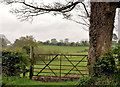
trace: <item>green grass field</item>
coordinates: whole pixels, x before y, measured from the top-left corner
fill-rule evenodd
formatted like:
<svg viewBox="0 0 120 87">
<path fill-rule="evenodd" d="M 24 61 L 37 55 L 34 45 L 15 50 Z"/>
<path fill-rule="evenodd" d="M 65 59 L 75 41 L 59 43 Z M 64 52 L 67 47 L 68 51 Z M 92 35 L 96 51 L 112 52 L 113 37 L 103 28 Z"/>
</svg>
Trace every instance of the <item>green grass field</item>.
<svg viewBox="0 0 120 87">
<path fill-rule="evenodd" d="M 89 47 L 87 46 L 74 46 L 76 47 L 72 46 L 54 46 L 50 45 L 52 46 L 48 45 L 41 45 L 38 47 L 46 51 L 50 51 L 54 53 L 59 52 L 59 53 L 68 54 L 88 54 L 88 51 Z"/>
</svg>

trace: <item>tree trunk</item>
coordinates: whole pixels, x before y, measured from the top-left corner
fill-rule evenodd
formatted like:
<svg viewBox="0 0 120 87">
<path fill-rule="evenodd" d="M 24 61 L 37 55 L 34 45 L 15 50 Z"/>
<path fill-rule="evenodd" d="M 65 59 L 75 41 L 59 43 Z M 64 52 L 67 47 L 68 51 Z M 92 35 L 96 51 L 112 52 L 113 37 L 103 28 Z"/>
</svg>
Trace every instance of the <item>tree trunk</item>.
<svg viewBox="0 0 120 87">
<path fill-rule="evenodd" d="M 89 67 L 90 65 L 89 70 L 89 74 L 91 75 L 94 71 L 92 65 L 96 64 L 98 57 L 103 56 L 101 55 L 105 55 L 105 53 L 111 50 L 112 46 L 112 39 L 114 24 L 115 15 L 117 6 L 113 3 L 107 2 L 91 2 L 91 8 L 90 23 L 89 33 L 90 39 L 90 45 L 89 49 L 88 62 Z"/>
</svg>

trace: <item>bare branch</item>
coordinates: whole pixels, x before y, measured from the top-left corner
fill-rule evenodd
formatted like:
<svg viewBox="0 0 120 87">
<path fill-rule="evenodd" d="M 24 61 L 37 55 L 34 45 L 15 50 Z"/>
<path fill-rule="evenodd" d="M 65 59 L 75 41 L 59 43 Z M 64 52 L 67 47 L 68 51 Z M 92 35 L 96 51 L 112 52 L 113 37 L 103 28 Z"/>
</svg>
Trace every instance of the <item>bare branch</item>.
<svg viewBox="0 0 120 87">
<path fill-rule="evenodd" d="M 68 12 L 72 10 L 73 8 L 74 10 L 74 8 L 77 4 L 82 3 L 87 14 L 87 17 L 89 17 L 89 14 L 84 3 L 79 1 L 73 2 L 69 2 L 67 5 L 60 7 L 62 5 L 57 3 L 56 4 L 54 7 L 55 8 L 53 8 L 49 6 L 45 6 L 49 8 L 42 8 L 36 7 L 32 5 L 25 3 L 25 1 L 21 3 L 25 4 L 24 5 L 32 8 L 37 9 L 35 10 L 39 9 L 39 11 L 50 11 L 48 12 L 53 11 L 64 12 L 62 13 L 67 12 Z M 57 9 L 57 7 L 58 7 L 58 8 Z"/>
<path fill-rule="evenodd" d="M 32 5 L 28 4 L 24 2 L 22 2 L 24 5 L 35 9 L 36 11 L 38 9 L 40 11 L 50 11 L 48 12 L 53 11 L 64 12 L 69 11 L 73 9 L 73 7 L 74 7 L 78 4 L 82 2 L 78 2 L 70 3 L 69 5 L 61 7 L 62 8 L 51 8 L 53 7 L 49 8 L 42 8 L 36 7 Z M 48 5 L 48 7 L 49 7 L 49 6 Z M 68 10 L 68 9 L 69 9 L 70 10 Z"/>
<path fill-rule="evenodd" d="M 87 14 L 87 17 L 90 17 L 88 12 L 84 3 L 80 2 L 82 3 Z"/>
<path fill-rule="evenodd" d="M 75 22 L 79 24 L 81 24 L 85 26 L 89 27 L 89 24 L 84 23 L 79 21 L 77 21 L 73 19 L 68 19 Z"/>
<path fill-rule="evenodd" d="M 42 2 L 39 6 L 37 3 L 33 2 L 29 3 L 24 0 L 4 0 L 6 1 L 8 1 L 6 2 L 10 4 L 11 3 L 20 3 L 22 7 L 20 8 L 16 8 L 11 10 L 11 12 L 17 15 L 18 19 L 21 19 L 21 21 L 26 21 L 24 20 L 28 21 L 28 20 L 32 21 L 34 16 L 36 16 L 47 13 L 53 12 L 54 15 L 61 14 L 63 15 L 65 19 L 71 20 L 75 22 L 83 25 L 89 27 L 89 23 L 87 23 L 87 21 L 85 19 L 87 19 L 89 16 L 89 12 L 87 10 L 86 5 L 81 1 L 85 1 L 83 0 L 77 0 L 79 1 L 74 0 L 68 1 L 66 0 L 67 3 L 66 4 L 62 4 L 59 2 L 54 2 L 52 6 L 52 4 L 44 5 Z M 83 22 L 85 23 L 83 23 L 78 21 L 74 20 L 74 18 L 72 19 L 70 18 L 74 16 L 69 12 L 72 12 L 73 9 L 76 8 L 76 11 L 80 11 L 80 5 L 77 4 L 81 3 L 82 4 L 85 11 L 85 14 L 86 16 L 83 16 L 79 14 L 76 16 L 82 17 Z M 83 17 L 86 18 L 84 19 L 83 18 Z"/>
<path fill-rule="evenodd" d="M 69 12 L 74 9 L 77 4 L 82 3 L 84 7 L 88 17 L 89 17 L 89 16 L 88 12 L 84 3 L 83 4 L 81 0 L 79 0 L 75 2 L 69 2 L 65 5 L 63 5 L 59 3 L 55 2 L 57 3 L 54 3 L 54 7 L 47 5 L 49 6 L 44 5 L 43 7 L 34 6 L 33 4 L 29 4 L 24 1 L 26 0 L 5 0 L 6 2 L 10 4 L 11 3 L 21 3 L 25 5 L 26 6 L 38 11 L 38 12 L 43 11 L 52 12 L 50 11 L 63 12 L 61 13 Z"/>
<path fill-rule="evenodd" d="M 85 23 L 85 24 L 89 26 L 91 25 L 87 22 L 89 21 L 86 21 L 83 17 L 82 19 Z"/>
<path fill-rule="evenodd" d="M 82 27 L 85 31 L 89 31 L 89 29 L 87 30 L 86 28 Z"/>
</svg>

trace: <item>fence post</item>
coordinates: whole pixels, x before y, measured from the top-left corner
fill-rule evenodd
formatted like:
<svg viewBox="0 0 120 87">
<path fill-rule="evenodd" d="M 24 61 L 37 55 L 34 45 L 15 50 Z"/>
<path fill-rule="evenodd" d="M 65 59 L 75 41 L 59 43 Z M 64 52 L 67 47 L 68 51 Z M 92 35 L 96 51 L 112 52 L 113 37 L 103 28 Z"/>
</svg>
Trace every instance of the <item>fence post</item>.
<svg viewBox="0 0 120 87">
<path fill-rule="evenodd" d="M 61 67 L 62 61 L 61 56 L 63 55 L 60 55 L 60 81 L 61 79 Z"/>
<path fill-rule="evenodd" d="M 33 75 L 33 70 L 34 62 L 33 58 L 34 58 L 33 48 L 34 47 L 30 46 L 30 64 L 31 62 L 30 69 L 30 74 L 29 78 L 32 79 Z"/>
</svg>

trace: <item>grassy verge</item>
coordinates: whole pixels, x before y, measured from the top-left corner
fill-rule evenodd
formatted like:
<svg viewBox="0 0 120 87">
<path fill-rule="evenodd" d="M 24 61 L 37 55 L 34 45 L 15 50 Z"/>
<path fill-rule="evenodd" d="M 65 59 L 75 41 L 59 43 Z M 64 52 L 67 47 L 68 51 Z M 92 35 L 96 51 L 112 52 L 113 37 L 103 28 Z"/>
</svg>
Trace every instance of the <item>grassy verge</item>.
<svg viewBox="0 0 120 87">
<path fill-rule="evenodd" d="M 3 84 L 8 85 L 12 85 L 25 86 L 38 85 L 40 86 L 41 85 L 45 86 L 50 85 L 54 87 L 55 84 L 56 86 L 59 85 L 57 86 L 64 85 L 73 85 L 73 86 L 78 82 L 76 81 L 72 81 L 58 82 L 44 82 L 38 81 L 30 80 L 26 78 L 21 78 L 14 76 L 15 77 L 11 76 L 13 77 L 3 77 L 2 85 Z"/>
</svg>

